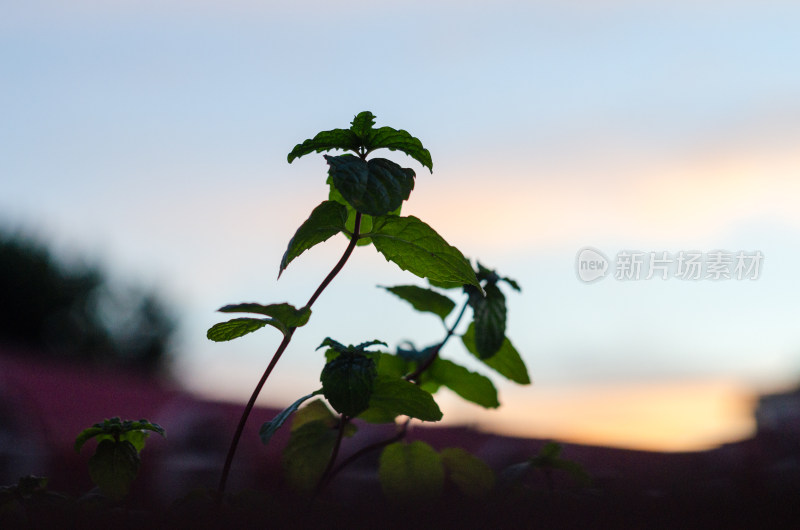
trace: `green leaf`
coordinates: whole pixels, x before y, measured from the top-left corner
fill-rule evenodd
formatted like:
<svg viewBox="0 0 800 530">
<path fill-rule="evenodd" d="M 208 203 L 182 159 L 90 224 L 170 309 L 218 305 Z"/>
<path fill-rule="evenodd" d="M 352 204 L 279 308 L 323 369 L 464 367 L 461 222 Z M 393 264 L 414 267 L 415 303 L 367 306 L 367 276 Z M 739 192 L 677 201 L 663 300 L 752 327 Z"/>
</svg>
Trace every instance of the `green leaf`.
<svg viewBox="0 0 800 530">
<path fill-rule="evenodd" d="M 499 279 L 502 281 L 505 281 L 512 289 L 518 292 L 521 292 L 521 289 L 519 285 L 516 281 L 511 279 L 507 277 L 503 277 Z"/>
<path fill-rule="evenodd" d="M 494 270 L 489 269 L 478 262 L 477 265 L 478 269 L 477 276 L 480 281 L 487 281 L 490 283 L 497 283 L 501 281 L 505 282 L 514 290 L 521 293 L 521 288 L 517 282 L 511 278 L 499 276 Z"/>
<path fill-rule="evenodd" d="M 428 277 L 428 282 L 431 286 L 443 289 L 460 289 L 464 287 L 464 284 L 456 282 L 440 281 L 432 280 Z"/>
<path fill-rule="evenodd" d="M 366 145 L 368 152 L 381 148 L 386 148 L 392 150 L 398 150 L 410 156 L 432 172 L 432 159 L 429 151 L 424 148 L 420 140 L 414 137 L 405 130 L 396 130 L 390 127 L 382 127 L 371 131 L 370 130 Z"/>
<path fill-rule="evenodd" d="M 480 374 L 472 372 L 466 368 L 450 361 L 438 357 L 423 374 L 423 382 L 430 380 L 440 385 L 446 386 L 464 399 L 486 408 L 495 408 L 499 407 L 497 391 L 490 379 Z"/>
<path fill-rule="evenodd" d="M 355 354 L 360 355 L 365 355 L 374 354 L 378 352 L 370 352 L 367 348 L 377 345 L 388 346 L 385 342 L 378 340 L 365 341 L 356 346 L 352 345 L 345 345 L 327 336 L 316 350 L 327 346 L 338 355 L 351 355 Z"/>
<path fill-rule="evenodd" d="M 442 417 L 442 413 L 431 394 L 421 389 L 416 385 L 403 379 L 384 375 L 377 375 L 374 381 L 374 385 L 368 408 L 360 417 L 364 420 L 377 423 L 392 421 L 400 414 L 425 421 L 439 421 Z"/>
<path fill-rule="evenodd" d="M 409 196 L 414 187 L 414 172 L 386 159 L 379 158 L 366 161 L 348 154 L 340 156 L 324 156 L 329 165 L 329 175 L 333 185 L 347 202 L 356 210 L 372 216 L 385 215 L 400 207 Z"/>
<path fill-rule="evenodd" d="M 545 461 L 549 462 L 553 459 L 559 458 L 563 449 L 562 445 L 556 442 L 547 442 L 541 449 L 537 457 L 531 458 L 533 465 L 539 465 L 537 464 Z"/>
<path fill-rule="evenodd" d="M 118 501 L 125 497 L 129 490 L 130 484 L 137 476 L 140 463 L 139 455 L 134 445 L 127 441 L 116 442 L 108 439 L 100 441 L 95 453 L 88 462 L 90 476 L 93 482 L 99 487 L 101 492 L 110 498 Z"/>
<path fill-rule="evenodd" d="M 387 291 L 392 293 L 411 304 L 417 311 L 434 313 L 439 316 L 443 321 L 451 313 L 456 304 L 450 298 L 430 289 L 420 287 L 413 285 L 400 285 L 402 286 L 384 287 Z"/>
<path fill-rule="evenodd" d="M 386 343 L 381 340 L 370 340 L 362 343 L 357 346 L 350 344 L 346 346 L 340 342 L 336 341 L 329 337 L 325 337 L 321 344 L 317 348 L 318 350 L 326 346 L 329 348 L 325 355 L 325 359 L 329 362 L 341 355 L 365 355 L 371 359 L 376 357 L 380 353 L 367 350 L 370 346 L 376 346 L 380 344 L 386 347 Z"/>
<path fill-rule="evenodd" d="M 207 333 L 207 338 L 216 342 L 229 341 L 255 331 L 270 323 L 270 319 L 239 318 L 216 324 L 209 329 Z"/>
<path fill-rule="evenodd" d="M 442 461 L 451 481 L 467 496 L 477 499 L 485 498 L 493 489 L 495 482 L 495 475 L 491 468 L 481 459 L 460 448 L 445 448 L 440 453 Z"/>
<path fill-rule="evenodd" d="M 333 450 L 338 432 L 323 420 L 315 420 L 303 424 L 298 428 L 293 427 L 289 441 L 283 451 L 282 456 L 282 462 L 287 481 L 297 490 L 306 493 L 310 493 L 319 481 L 322 475 Z"/>
<path fill-rule="evenodd" d="M 591 477 L 579 463 L 573 461 L 561 458 L 562 446 L 556 442 L 548 442 L 543 446 L 538 455 L 529 459 L 528 463 L 533 467 L 538 469 L 549 470 L 556 469 L 565 471 L 581 484 L 588 485 L 591 481 Z"/>
<path fill-rule="evenodd" d="M 329 200 L 341 204 L 346 208 L 347 214 L 347 218 L 345 224 L 345 235 L 350 239 L 355 230 L 355 219 L 357 212 L 344 198 L 334 185 L 329 175 L 326 182 L 329 186 Z M 372 216 L 368 215 L 362 213 L 359 232 L 366 233 L 371 231 L 373 225 Z M 371 243 L 371 239 L 359 237 L 357 244 L 359 246 L 364 246 Z M 396 211 L 390 213 L 394 215 L 399 215 L 401 208 L 400 206 Z"/>
<path fill-rule="evenodd" d="M 126 440 L 130 442 L 134 445 L 138 452 L 144 447 L 144 443 L 147 437 L 147 431 L 155 432 L 164 437 L 166 436 L 165 430 L 159 425 L 143 419 L 137 421 L 129 420 L 122 420 L 118 417 L 114 417 L 95 424 L 91 427 L 81 432 L 76 438 L 74 448 L 78 453 L 87 440 L 96 437 L 99 442 L 105 439 L 115 440 Z"/>
<path fill-rule="evenodd" d="M 352 353 L 352 345 L 349 347 L 327 336 L 322 342 L 315 350 L 318 350 L 326 346 L 333 350 L 338 354 L 347 353 Z"/>
<path fill-rule="evenodd" d="M 364 111 L 355 116 L 354 120 L 351 123 L 350 129 L 359 139 L 363 145 L 374 125 L 375 121 L 375 117 L 370 111 Z"/>
<path fill-rule="evenodd" d="M 131 431 L 120 434 L 108 434 L 108 433 L 97 435 L 96 440 L 98 444 L 104 440 L 119 441 L 129 441 L 139 453 L 145 446 L 146 441 L 149 436 L 148 432 L 141 430 L 137 430 L 135 431 Z"/>
<path fill-rule="evenodd" d="M 290 439 L 282 454 L 282 461 L 287 480 L 294 488 L 302 492 L 311 492 L 318 482 L 326 466 L 332 452 L 339 426 L 339 420 L 328 408 L 323 401 L 318 399 L 311 402 L 299 409 L 294 415 L 292 422 Z M 345 429 L 343 435 L 347 437 L 352 436 L 356 431 L 356 427 L 350 422 Z"/>
<path fill-rule="evenodd" d="M 530 379 L 525 365 L 520 355 L 507 338 L 504 341 L 499 351 L 493 356 L 487 359 L 481 359 L 477 351 L 475 343 L 475 328 L 474 323 L 470 323 L 468 328 L 462 337 L 462 341 L 467 350 L 487 365 L 508 379 L 523 385 L 530 384 Z"/>
<path fill-rule="evenodd" d="M 314 209 L 307 220 L 300 226 L 290 241 L 281 261 L 279 271 L 279 277 L 291 261 L 307 250 L 320 243 L 325 241 L 334 235 L 345 230 L 348 213 L 346 207 L 334 201 L 329 200 L 323 202 Z"/>
<path fill-rule="evenodd" d="M 339 149 L 365 155 L 375 149 L 386 148 L 392 150 L 398 150 L 410 156 L 432 171 L 432 162 L 430 152 L 424 148 L 420 140 L 414 137 L 404 130 L 397 130 L 390 127 L 373 128 L 375 121 L 375 117 L 370 111 L 364 111 L 355 116 L 349 130 L 343 129 L 335 129 L 318 133 L 313 139 L 308 139 L 296 145 L 287 157 L 289 164 L 295 159 L 310 153 Z"/>
<path fill-rule="evenodd" d="M 166 437 L 166 433 L 164 428 L 157 424 L 150 422 L 146 419 L 142 419 L 137 421 L 133 421 L 129 424 L 128 431 L 145 430 L 155 432 L 163 437 Z"/>
<path fill-rule="evenodd" d="M 478 356 L 482 359 L 487 359 L 496 354 L 503 344 L 505 339 L 506 313 L 505 296 L 495 283 L 489 283 L 484 286 L 485 296 L 481 296 L 473 290 L 469 298 L 469 303 L 473 307 L 475 331 L 475 340 Z"/>
<path fill-rule="evenodd" d="M 500 278 L 495 271 L 484 266 L 479 262 L 477 262 L 477 269 L 478 269 L 476 274 L 479 280 L 483 281 L 487 281 L 491 283 L 496 283 Z"/>
<path fill-rule="evenodd" d="M 403 217 L 391 216 L 374 217 L 373 231 L 368 234 L 376 248 L 388 261 L 392 261 L 402 269 L 424 278 L 429 278 L 435 281 L 454 282 L 479 286 L 478 281 L 470 264 L 459 250 L 449 244 L 429 226 L 414 216 Z"/>
<path fill-rule="evenodd" d="M 420 441 L 409 443 L 398 442 L 387 446 L 381 453 L 378 472 L 382 490 L 389 500 L 396 503 L 413 506 L 421 502 L 431 502 L 437 500 L 443 489 L 445 475 L 441 456 L 429 445 Z"/>
<path fill-rule="evenodd" d="M 334 409 L 341 414 L 353 418 L 368 408 L 377 371 L 375 363 L 372 359 L 360 354 L 346 354 L 338 357 L 325 365 L 320 378 L 325 397 Z"/>
<path fill-rule="evenodd" d="M 143 430 L 137 430 L 133 431 L 130 431 L 121 435 L 120 437 L 120 441 L 127 441 L 131 443 L 134 447 L 138 453 L 144 448 L 146 440 L 149 436 L 149 433 Z"/>
<path fill-rule="evenodd" d="M 435 394 L 441 388 L 440 384 L 434 381 L 429 379 L 430 380 L 420 382 L 420 388 L 423 390 L 432 394 Z"/>
<path fill-rule="evenodd" d="M 415 172 L 409 168 L 405 168 L 390 160 L 383 158 L 373 158 L 367 161 L 369 172 L 369 180 L 365 195 L 369 195 L 363 202 L 376 205 L 372 212 L 357 207 L 358 210 L 371 215 L 386 215 L 400 208 L 403 202 L 408 199 L 415 184 Z M 380 193 L 380 198 L 371 196 Z"/>
<path fill-rule="evenodd" d="M 227 305 L 219 309 L 220 312 L 231 313 L 252 313 L 264 315 L 270 317 L 286 328 L 295 327 L 301 327 L 307 323 L 311 315 L 311 311 L 308 307 L 296 308 L 292 304 L 284 303 L 264 305 L 255 303 L 243 303 L 237 304 Z M 281 329 L 276 323 L 269 322 L 267 323 Z"/>
<path fill-rule="evenodd" d="M 404 347 L 399 344 L 396 350 L 398 356 L 407 361 L 422 363 L 433 355 L 434 351 L 437 351 L 441 348 L 439 344 L 427 347 L 419 351 L 411 341 L 404 341 L 402 344 L 408 347 Z"/>
<path fill-rule="evenodd" d="M 488 358 L 495 354 L 501 347 L 505 338 L 506 314 L 505 296 L 498 286 L 499 281 L 505 281 L 515 290 L 520 291 L 519 285 L 512 279 L 499 276 L 496 271 L 488 269 L 478 262 L 476 275 L 479 281 L 484 283 L 484 293 L 480 293 L 474 288 L 470 286 L 465 287 L 465 291 L 469 294 L 469 304 L 473 309 L 476 334 L 475 338 L 478 355 L 482 358 Z"/>
<path fill-rule="evenodd" d="M 337 425 L 337 418 L 333 413 L 320 398 L 309 403 L 305 406 L 298 410 L 293 419 L 292 423 L 291 430 L 296 430 L 306 423 L 319 420 L 324 421 L 328 427 L 333 428 Z"/>
<path fill-rule="evenodd" d="M 347 219 L 345 225 L 345 235 L 349 240 L 355 231 L 355 219 L 358 212 L 349 204 L 335 187 L 330 176 L 326 181 L 329 186 L 329 200 L 342 204 L 347 209 Z M 370 233 L 373 227 L 373 216 L 362 213 L 360 223 L 359 234 Z M 365 246 L 371 244 L 371 238 L 360 236 L 357 242 L 357 246 Z M 388 214 L 389 215 L 400 215 L 402 209 L 402 205 Z"/>
<path fill-rule="evenodd" d="M 94 437 L 104 433 L 103 427 L 94 426 L 84 430 L 78 435 L 74 444 L 74 448 L 76 452 L 80 452 L 81 449 L 85 442 Z"/>
<path fill-rule="evenodd" d="M 409 363 L 404 359 L 398 356 L 387 353 L 381 353 L 377 365 L 378 375 L 384 375 L 396 378 L 400 378 L 406 375 L 409 371 Z"/>
<path fill-rule="evenodd" d="M 297 400 L 277 415 L 270 421 L 263 424 L 259 431 L 259 435 L 263 444 L 267 445 L 274 434 L 293 413 L 299 408 L 301 404 L 315 395 L 318 395 L 323 391 L 319 390 L 302 397 Z"/>
<path fill-rule="evenodd" d="M 318 152 L 329 151 L 334 149 L 349 150 L 357 152 L 362 143 L 355 134 L 351 130 L 338 129 L 320 132 L 312 139 L 308 139 L 296 145 L 287 157 L 288 163 L 292 163 L 295 159 L 314 152 Z"/>
<path fill-rule="evenodd" d="M 273 326 L 286 336 L 292 329 L 305 325 L 310 318 L 311 310 L 306 307 L 298 309 L 287 303 L 264 305 L 253 303 L 242 303 L 222 307 L 218 311 L 228 313 L 253 313 L 265 315 L 273 318 L 260 319 L 252 318 L 238 318 L 214 325 L 207 332 L 208 339 L 218 342 L 231 340 L 257 330 L 267 325 Z"/>
<path fill-rule="evenodd" d="M 388 346 L 386 342 L 374 339 L 369 341 L 365 341 L 355 346 L 349 346 L 350 350 L 354 353 L 365 353 L 367 352 L 366 348 L 373 346 L 378 345 Z"/>
</svg>

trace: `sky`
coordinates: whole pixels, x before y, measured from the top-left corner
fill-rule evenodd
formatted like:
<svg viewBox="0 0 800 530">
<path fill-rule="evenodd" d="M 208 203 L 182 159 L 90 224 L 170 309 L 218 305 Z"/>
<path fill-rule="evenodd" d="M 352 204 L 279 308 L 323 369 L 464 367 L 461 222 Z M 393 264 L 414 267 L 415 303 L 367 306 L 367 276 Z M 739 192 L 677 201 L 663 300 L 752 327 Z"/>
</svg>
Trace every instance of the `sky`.
<svg viewBox="0 0 800 530">
<path fill-rule="evenodd" d="M 488 412 L 443 394 L 444 419 L 514 434 L 667 450 L 704 448 L 752 434 L 754 396 L 793 384 L 800 376 L 800 329 L 796 325 L 800 288 L 795 265 L 800 262 L 800 132 L 799 5 L 791 2 L 636 1 L 433 2 L 258 2 L 246 0 L 77 1 L 35 0 L 3 7 L 0 28 L 0 227 L 29 231 L 52 243 L 64 260 L 99 260 L 116 279 L 152 286 L 173 305 L 181 321 L 175 365 L 179 379 L 193 391 L 225 400 L 245 401 L 280 339 L 269 329 L 228 344 L 209 343 L 204 331 L 223 317 L 214 311 L 227 303 L 246 301 L 304 303 L 347 245 L 341 235 L 303 255 L 277 280 L 278 263 L 295 229 L 326 196 L 326 165 L 320 154 L 285 163 L 291 147 L 321 130 L 347 126 L 357 112 L 371 110 L 381 125 L 409 130 L 433 153 L 433 174 L 397 152 L 386 156 L 416 170 L 416 187 L 403 211 L 423 219 L 468 256 L 520 282 L 522 293 L 508 293 L 508 335 L 525 359 L 535 384 L 521 387 L 492 376 L 453 343 L 441 354 L 494 378 L 503 407 Z M 348 344 L 368 340 L 434 342 L 443 336 L 437 318 L 418 314 L 375 286 L 422 282 L 363 247 L 316 304 L 311 324 L 300 330 L 262 395 L 262 405 L 284 405 L 316 388 L 323 358 L 314 349 L 326 335 Z M 680 252 L 763 255 L 757 278 L 680 280 L 674 274 Z M 615 278 L 622 252 L 673 259 L 668 278 L 634 279 Z M 588 284 L 578 277 L 577 254 L 588 246 L 606 257 L 607 276 Z"/>
</svg>

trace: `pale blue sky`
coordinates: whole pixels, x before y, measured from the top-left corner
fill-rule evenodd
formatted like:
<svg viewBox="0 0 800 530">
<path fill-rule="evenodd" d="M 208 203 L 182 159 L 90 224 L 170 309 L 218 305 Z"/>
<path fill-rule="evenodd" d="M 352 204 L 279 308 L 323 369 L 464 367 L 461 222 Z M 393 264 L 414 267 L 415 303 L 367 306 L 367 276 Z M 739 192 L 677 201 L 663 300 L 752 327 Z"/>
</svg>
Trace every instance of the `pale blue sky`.
<svg viewBox="0 0 800 530">
<path fill-rule="evenodd" d="M 502 398 L 524 400 L 547 388 L 724 377 L 758 389 L 800 374 L 800 333 L 796 325 L 800 295 L 795 269 L 799 262 L 800 90 L 800 6 L 787 2 L 405 2 L 401 3 L 205 1 L 115 2 L 54 0 L 6 5 L 0 23 L 0 217 L 4 225 L 28 227 L 56 243 L 62 254 L 95 256 L 119 277 L 155 286 L 173 301 L 183 318 L 178 354 L 190 381 L 218 395 L 245 398 L 278 339 L 268 330 L 229 346 L 207 343 L 204 330 L 220 318 L 212 312 L 225 303 L 244 301 L 303 303 L 344 247 L 341 239 L 304 255 L 276 282 L 277 265 L 293 230 L 325 196 L 325 162 L 317 156 L 286 165 L 286 154 L 296 143 L 324 128 L 345 127 L 357 111 L 372 110 L 380 124 L 403 128 L 420 137 L 433 154 L 434 175 L 407 160 L 419 175 L 406 212 L 420 216 L 466 253 L 521 281 L 523 295 L 510 294 L 509 335 L 524 355 L 537 385 L 523 390 L 498 381 Z M 299 334 L 276 375 L 286 382 L 266 389 L 265 400 L 285 400 L 315 387 L 321 361 L 312 350 L 327 334 L 349 343 L 378 337 L 393 343 L 418 330 L 417 342 L 434 341 L 442 334 L 434 319 L 418 317 L 373 285 L 415 282 L 369 250 L 362 250 L 315 308 L 313 323 Z M 619 250 L 761 250 L 766 258 L 757 282 L 578 282 L 574 269 L 575 252 L 588 244 L 614 256 Z M 463 358 L 457 347 L 445 352 L 453 359 Z"/>
</svg>

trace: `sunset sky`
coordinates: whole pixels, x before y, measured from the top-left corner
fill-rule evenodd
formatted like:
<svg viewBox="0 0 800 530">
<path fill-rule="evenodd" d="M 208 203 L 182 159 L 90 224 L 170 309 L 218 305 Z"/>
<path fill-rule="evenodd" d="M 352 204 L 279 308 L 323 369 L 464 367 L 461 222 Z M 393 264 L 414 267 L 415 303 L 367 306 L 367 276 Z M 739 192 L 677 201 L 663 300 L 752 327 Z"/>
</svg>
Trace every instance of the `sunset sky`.
<svg viewBox="0 0 800 530">
<path fill-rule="evenodd" d="M 173 304 L 181 319 L 176 365 L 186 386 L 211 396 L 245 401 L 280 338 L 270 329 L 226 345 L 207 342 L 204 331 L 223 317 L 213 312 L 224 304 L 243 301 L 304 303 L 347 245 L 340 236 L 298 258 L 277 282 L 278 263 L 295 229 L 326 196 L 326 164 L 319 154 L 286 164 L 291 147 L 320 130 L 345 127 L 359 111 L 372 110 L 379 124 L 410 130 L 433 153 L 433 175 L 402 154 L 388 155 L 417 171 L 416 187 L 403 211 L 422 218 L 467 255 L 519 281 L 523 293 L 509 293 L 509 336 L 526 360 L 535 385 L 520 388 L 491 375 L 453 343 L 442 354 L 494 377 L 503 407 L 487 413 L 444 394 L 445 418 L 513 433 L 623 446 L 676 450 L 707 447 L 750 434 L 753 396 L 800 380 L 800 207 L 800 4 L 786 1 L 537 1 L 275 2 L 203 0 L 32 0 L 5 5 L 0 21 L 0 229 L 25 229 L 52 243 L 66 261 L 85 256 L 102 263 L 117 280 L 151 285 Z M 328 335 L 348 344 L 367 340 L 435 342 L 443 333 L 435 317 L 419 315 L 374 286 L 423 282 L 391 265 L 369 248 L 363 248 L 314 307 L 312 323 L 300 330 L 263 394 L 261 404 L 281 405 L 317 388 L 322 356 L 313 349 Z M 602 280 L 587 285 L 576 275 L 576 253 L 588 245 L 614 260 L 619 252 L 760 251 L 764 257 L 757 280 Z"/>
</svg>

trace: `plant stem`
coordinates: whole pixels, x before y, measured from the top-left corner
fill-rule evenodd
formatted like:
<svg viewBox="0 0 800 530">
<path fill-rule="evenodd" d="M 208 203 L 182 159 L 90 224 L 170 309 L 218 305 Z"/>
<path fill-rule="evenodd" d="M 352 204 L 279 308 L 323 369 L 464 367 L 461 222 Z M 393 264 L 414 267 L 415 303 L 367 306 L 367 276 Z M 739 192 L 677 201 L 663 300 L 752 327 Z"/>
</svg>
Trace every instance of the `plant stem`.
<svg viewBox="0 0 800 530">
<path fill-rule="evenodd" d="M 468 302 L 465 302 L 462 307 L 458 316 L 453 325 L 448 329 L 447 334 L 425 361 L 413 372 L 405 377 L 406 380 L 419 383 L 417 382 L 421 374 L 429 368 L 437 358 L 440 351 L 452 336 L 460 322 L 468 306 Z"/>
<path fill-rule="evenodd" d="M 243 412 L 228 451 L 218 487 L 218 502 L 222 500 L 235 453 L 248 418 L 263 387 L 272 371 L 292 339 L 296 327 L 291 327 L 285 335 L 264 373 L 255 388 Z M 362 214 L 357 211 L 354 222 L 354 229 L 350 241 L 341 258 L 312 295 L 305 307 L 309 309 L 324 290 L 341 270 L 355 248 L 358 240 Z"/>
<path fill-rule="evenodd" d="M 345 467 L 362 456 L 372 451 L 386 446 L 401 440 L 406 436 L 410 421 L 409 417 L 395 435 L 390 438 L 369 445 L 362 448 L 355 453 L 344 460 L 337 466 L 331 470 L 327 476 L 323 475 L 323 477 L 318 488 L 320 490 L 328 483 Z M 329 468 L 332 467 L 329 463 Z"/>
<path fill-rule="evenodd" d="M 247 420 L 253 408 L 257 398 L 266 381 L 291 340 L 293 333 L 296 328 L 290 328 L 272 358 L 267 368 L 255 388 L 241 416 L 227 455 L 221 478 L 218 487 L 218 491 L 221 499 L 224 493 L 229 473 L 235 453 Z"/>
<path fill-rule="evenodd" d="M 331 271 L 326 277 L 313 294 L 307 303 L 305 307 L 310 308 L 324 290 L 341 270 L 352 253 L 356 246 L 359 237 L 360 225 L 362 214 L 357 211 L 354 224 L 354 230 L 347 248 L 340 259 Z"/>
<path fill-rule="evenodd" d="M 316 488 L 315 492 L 315 496 L 319 494 L 329 479 L 329 475 L 338 455 L 345 430 L 351 419 L 343 414 L 341 414 L 337 437 L 331 456 Z"/>
</svg>

